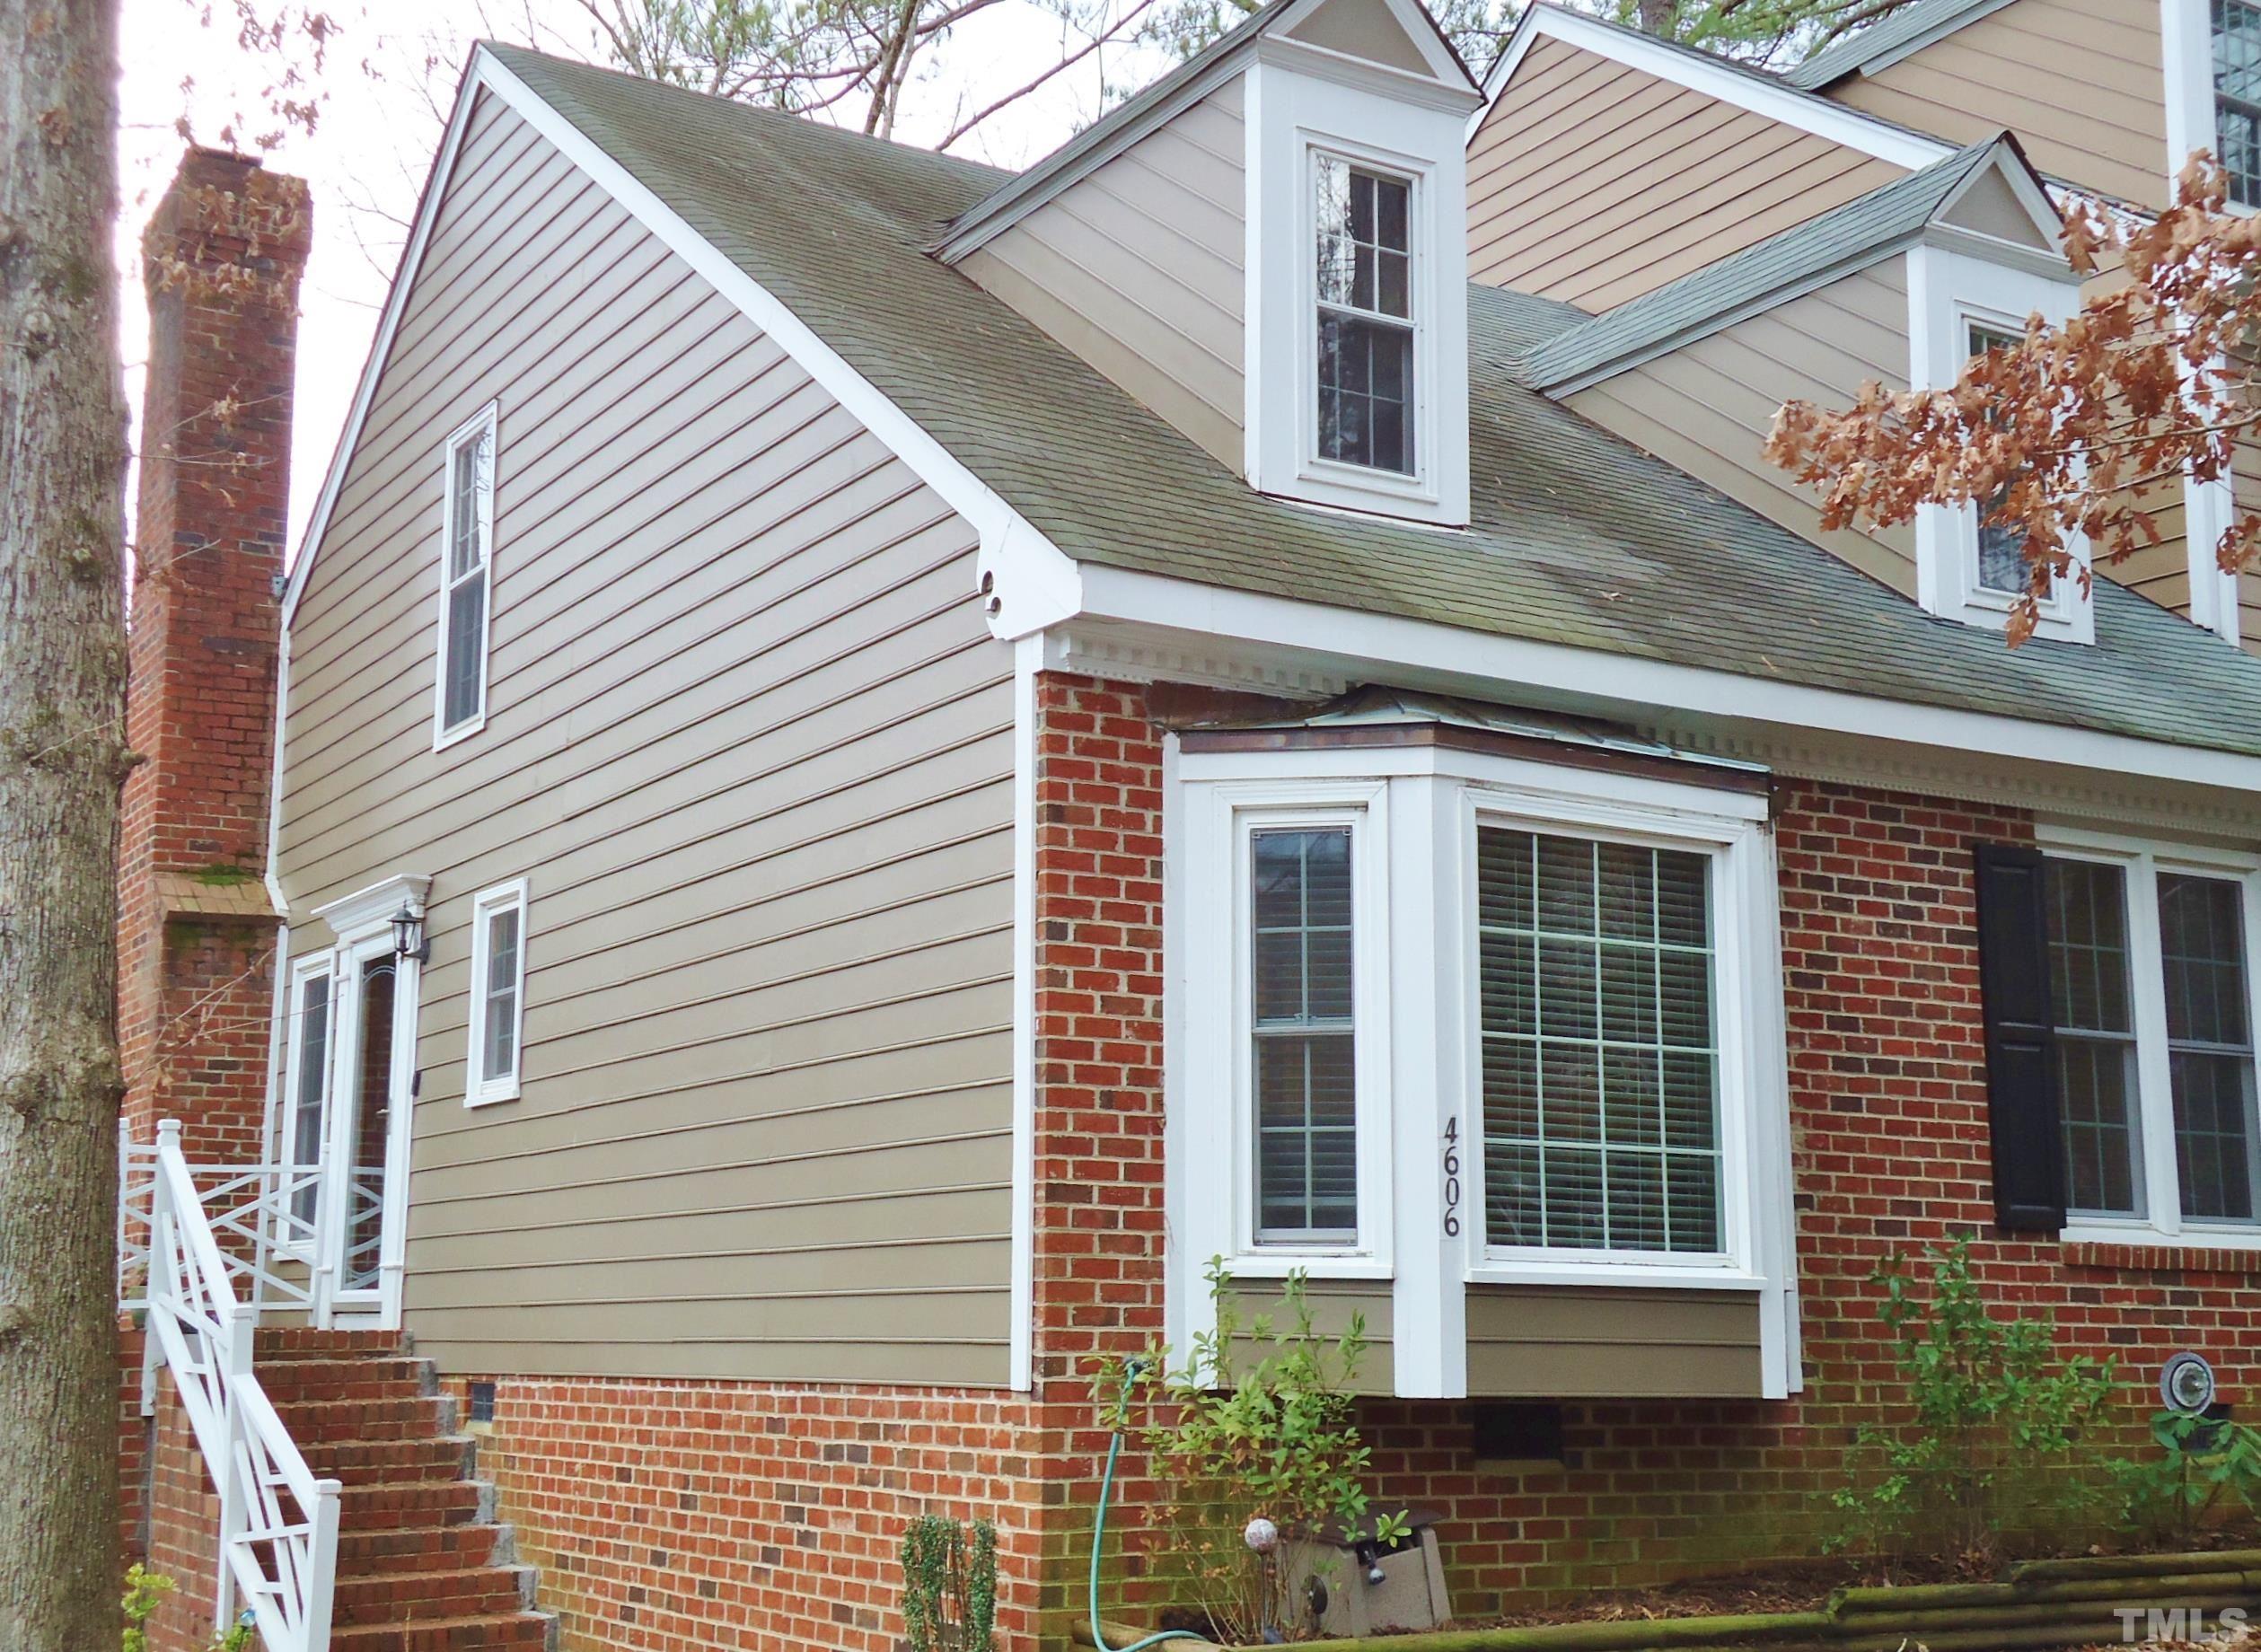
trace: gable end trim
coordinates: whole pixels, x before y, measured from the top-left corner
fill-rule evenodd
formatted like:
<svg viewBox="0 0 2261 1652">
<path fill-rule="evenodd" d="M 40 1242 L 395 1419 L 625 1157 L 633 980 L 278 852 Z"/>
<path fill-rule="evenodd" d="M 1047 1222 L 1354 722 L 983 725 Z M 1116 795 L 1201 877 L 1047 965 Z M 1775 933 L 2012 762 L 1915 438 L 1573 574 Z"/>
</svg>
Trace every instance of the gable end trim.
<svg viewBox="0 0 2261 1652">
<path fill-rule="evenodd" d="M 1708 57 L 1699 51 L 1658 41 L 1542 1 L 1531 6 L 1484 80 L 1484 103 L 1470 119 L 1471 139 L 1537 38 L 1553 39 L 1906 170 L 1917 171 L 1955 154 L 1956 146 L 1846 108 L 1819 95 Z"/>
</svg>

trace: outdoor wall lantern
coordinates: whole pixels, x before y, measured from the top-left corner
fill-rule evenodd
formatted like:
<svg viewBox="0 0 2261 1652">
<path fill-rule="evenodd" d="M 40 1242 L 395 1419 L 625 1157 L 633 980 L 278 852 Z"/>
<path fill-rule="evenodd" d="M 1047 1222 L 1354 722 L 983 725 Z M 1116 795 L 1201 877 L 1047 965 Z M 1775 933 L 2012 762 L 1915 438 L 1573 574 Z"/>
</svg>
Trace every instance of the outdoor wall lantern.
<svg viewBox="0 0 2261 1652">
<path fill-rule="evenodd" d="M 429 944 L 424 933 L 424 915 L 406 900 L 391 921 L 396 957 L 413 960 L 420 963 L 429 960 Z"/>
</svg>

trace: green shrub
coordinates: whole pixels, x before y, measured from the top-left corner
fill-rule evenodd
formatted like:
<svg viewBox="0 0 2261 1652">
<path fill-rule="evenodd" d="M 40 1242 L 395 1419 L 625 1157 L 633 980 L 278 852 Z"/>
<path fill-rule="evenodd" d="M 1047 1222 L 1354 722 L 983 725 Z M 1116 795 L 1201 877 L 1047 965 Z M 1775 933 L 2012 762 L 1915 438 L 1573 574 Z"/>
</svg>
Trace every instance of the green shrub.
<svg viewBox="0 0 2261 1652">
<path fill-rule="evenodd" d="M 1106 1370 L 1122 1407 L 1104 1419 L 1112 1425 L 1123 1420 L 1135 1391 L 1166 1402 L 1142 1436 L 1160 1498 L 1157 1521 L 1165 1570 L 1187 1583 L 1212 1638 L 1229 1644 L 1256 1643 L 1300 1618 L 1280 1557 L 1251 1551 L 1245 1536 L 1251 1520 L 1267 1518 L 1282 1537 L 1361 1521 L 1370 1511 L 1366 1482 L 1372 1455 L 1353 1421 L 1351 1385 L 1367 1345 L 1361 1315 L 1341 1336 L 1328 1338 L 1316 1331 L 1300 1271 L 1284 1281 L 1279 1316 L 1260 1314 L 1245 1325 L 1221 1257 L 1207 1269 L 1215 1328 L 1195 1336 L 1189 1361 L 1173 1373 L 1165 1349 L 1130 1368 L 1118 1364 Z M 1407 1532 L 1403 1514 L 1379 1519 L 1381 1541 L 1394 1542 Z M 1245 1366 L 1236 1343 L 1245 1339 L 1257 1348 Z"/>
<path fill-rule="evenodd" d="M 146 1652 L 145 1624 L 176 1586 L 172 1577 L 150 1571 L 136 1562 L 128 1569 L 120 1606 L 124 1621 L 122 1652 Z"/>
<path fill-rule="evenodd" d="M 902 1609 L 911 1652 L 989 1652 L 993 1643 L 997 1582 L 996 1533 L 990 1522 L 977 1519 L 969 1529 L 955 1519 L 933 1514 L 915 1517 L 905 1533 L 900 1551 L 904 1577 Z"/>
<path fill-rule="evenodd" d="M 2125 1498 L 2128 1526 L 2145 1536 L 2187 1547 L 2220 1516 L 2237 1507 L 2249 1514 L 2261 1511 L 2261 1432 L 2246 1424 L 2161 1410 L 2151 1418 L 2150 1428 L 2160 1455 L 2139 1462 L 2123 1461 L 2114 1465 Z"/>
<path fill-rule="evenodd" d="M 2098 1477 L 2085 1473 L 2080 1448 L 2114 1393 L 2113 1364 L 2057 1357 L 2047 1319 L 1996 1319 L 1989 1314 L 1970 1273 L 1967 1238 L 1928 1252 L 1929 1289 L 1922 1292 L 1896 1257 L 1874 1277 L 1886 1294 L 1878 1316 L 1895 1338 L 1894 1358 L 1904 1387 L 1890 1422 L 1863 1423 L 1856 1432 L 1851 1481 L 1831 1498 L 1843 1525 L 1835 1543 L 1888 1557 L 1925 1552 L 1990 1562 L 2014 1539 L 2081 1516 L 2102 1493 Z"/>
</svg>

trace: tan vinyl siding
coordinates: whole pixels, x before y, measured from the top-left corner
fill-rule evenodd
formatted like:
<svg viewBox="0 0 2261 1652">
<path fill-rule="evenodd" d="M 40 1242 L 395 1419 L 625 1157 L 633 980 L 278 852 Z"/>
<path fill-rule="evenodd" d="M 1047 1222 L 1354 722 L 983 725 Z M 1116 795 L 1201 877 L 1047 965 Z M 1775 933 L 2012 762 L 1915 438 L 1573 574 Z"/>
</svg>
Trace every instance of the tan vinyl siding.
<svg viewBox="0 0 2261 1652">
<path fill-rule="evenodd" d="M 2188 551 L 2185 521 L 2185 489 L 2180 479 L 2140 491 L 2136 496 L 2140 504 L 2151 513 L 2152 523 L 2161 536 L 2158 542 L 2139 549 L 2122 560 L 2099 570 L 2120 584 L 2175 612 L 2187 612 L 2190 603 Z"/>
<path fill-rule="evenodd" d="M 294 625 L 278 868 L 306 943 L 328 939 L 308 909 L 401 871 L 429 874 L 432 956 L 423 979 L 405 1290 L 407 1326 L 449 1368 L 508 1372 L 1000 1384 L 1008 1380 L 1012 721 L 1009 650 L 990 638 L 977 610 L 973 532 L 779 348 L 501 105 L 480 104 Z M 443 437 L 491 399 L 499 405 L 489 722 L 439 755 L 431 751 Z M 471 909 L 476 891 L 528 877 L 523 1100 L 464 1109 Z"/>
<path fill-rule="evenodd" d="M 2170 171 L 2167 153 L 2160 8 L 2145 0 L 2016 0 L 1870 75 L 1850 76 L 1827 91 L 1846 105 L 1962 145 L 2010 128 L 2041 171 L 2141 206 L 2164 206 Z"/>
<path fill-rule="evenodd" d="M 1759 1397 L 1762 1393 L 1759 1299 L 1753 1292 L 1471 1285 L 1466 1300 L 1468 1393 L 1472 1398 Z"/>
<path fill-rule="evenodd" d="M 1241 82 L 1234 80 L 1187 110 L 962 261 L 959 268 L 1236 471 L 1243 466 L 1244 387 L 1245 151 Z"/>
<path fill-rule="evenodd" d="M 1763 446 L 1778 407 L 1793 397 L 1833 408 L 1849 407 L 1868 380 L 1905 390 L 1908 356 L 1905 266 L 1893 259 L 1843 278 L 1589 387 L 1569 399 L 1573 409 L 1911 596 L 1916 588 L 1913 529 L 1905 527 L 1876 532 L 1822 532 L 1818 497 L 1763 457 Z"/>
<path fill-rule="evenodd" d="M 1899 177 L 1896 167 L 1557 40 L 1536 40 L 1486 115 L 1468 152 L 1470 275 L 1474 279 L 1606 310 Z"/>
<path fill-rule="evenodd" d="M 2261 438 L 2248 432 L 2238 444 L 2233 473 L 2234 520 L 2242 521 L 2248 513 L 2261 512 Z M 2249 564 L 2240 570 L 2238 580 L 2240 645 L 2249 653 L 2261 655 L 2261 567 Z"/>
<path fill-rule="evenodd" d="M 1394 1296 L 1388 1281 L 1309 1279 L 1305 1288 L 1315 1333 L 1324 1338 L 1339 1338 L 1350 1329 L 1355 1315 L 1360 1320 L 1367 1346 L 1356 1367 L 1351 1388 L 1359 1394 L 1387 1396 L 1395 1393 L 1393 1341 Z M 1254 1336 L 1253 1322 L 1258 1315 L 1270 1315 L 1274 1337 L 1292 1332 L 1293 1327 L 1281 1312 L 1281 1288 L 1276 1280 L 1241 1280 L 1232 1287 L 1242 1330 L 1233 1341 L 1233 1356 L 1241 1369 L 1274 1351 L 1274 1345 Z"/>
</svg>

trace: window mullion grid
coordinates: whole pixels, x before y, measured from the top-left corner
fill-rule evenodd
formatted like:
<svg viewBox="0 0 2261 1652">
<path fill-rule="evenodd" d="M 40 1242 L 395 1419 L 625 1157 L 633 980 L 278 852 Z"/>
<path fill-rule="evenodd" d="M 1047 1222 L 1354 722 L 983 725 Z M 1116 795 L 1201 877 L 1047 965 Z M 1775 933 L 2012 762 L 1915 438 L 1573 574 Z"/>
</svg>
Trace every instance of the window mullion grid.
<svg viewBox="0 0 2261 1652">
<path fill-rule="evenodd" d="M 2131 959 L 2138 1072 L 2139 1114 L 2146 1199 L 2152 1226 L 2171 1237 L 2182 1229 L 2182 1207 L 2174 1125 L 2171 1055 L 2168 1039 L 2163 950 L 2154 858 L 2145 852 L 2127 862 Z"/>
</svg>

